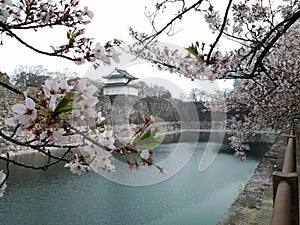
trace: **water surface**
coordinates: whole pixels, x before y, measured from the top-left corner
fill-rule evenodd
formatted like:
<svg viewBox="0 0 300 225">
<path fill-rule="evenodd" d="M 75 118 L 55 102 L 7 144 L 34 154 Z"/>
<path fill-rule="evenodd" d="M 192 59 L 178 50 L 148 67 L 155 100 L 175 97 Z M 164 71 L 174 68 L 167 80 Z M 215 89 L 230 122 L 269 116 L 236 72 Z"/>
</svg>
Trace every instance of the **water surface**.
<svg viewBox="0 0 300 225">
<path fill-rule="evenodd" d="M 117 184 L 97 174 L 89 173 L 80 177 L 72 174 L 61 164 L 51 168 L 46 172 L 11 167 L 11 175 L 4 197 L 0 198 L 0 224 L 11 225 L 37 225 L 41 224 L 50 225 L 75 225 L 79 224 L 98 225 L 214 225 L 219 220 L 238 194 L 238 190 L 244 183 L 246 178 L 250 178 L 258 164 L 259 157 L 251 156 L 243 162 L 226 152 L 226 146 L 218 155 L 210 167 L 202 173 L 197 170 L 207 142 L 198 143 L 181 143 L 165 144 L 160 146 L 162 153 L 157 150 L 157 161 L 163 160 L 167 155 L 172 153 L 172 149 L 179 146 L 186 150 L 190 147 L 196 146 L 193 156 L 186 165 L 173 176 L 166 180 L 152 185 L 142 186 L 132 186 Z M 132 171 L 125 171 L 126 174 L 130 174 L 127 179 L 135 179 L 136 174 L 143 179 L 147 180 L 147 175 L 150 171 L 160 177 L 165 176 L 153 168 L 148 170 Z M 35 157 L 37 162 L 41 158 L 35 154 L 19 156 L 18 160 L 26 161 Z"/>
</svg>

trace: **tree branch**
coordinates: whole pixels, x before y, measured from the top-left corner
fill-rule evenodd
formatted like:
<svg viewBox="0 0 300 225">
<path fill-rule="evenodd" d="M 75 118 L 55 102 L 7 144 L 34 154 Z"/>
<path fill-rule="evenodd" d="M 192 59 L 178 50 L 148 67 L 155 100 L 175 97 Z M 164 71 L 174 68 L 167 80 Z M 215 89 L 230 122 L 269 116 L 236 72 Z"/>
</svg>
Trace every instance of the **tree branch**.
<svg viewBox="0 0 300 225">
<path fill-rule="evenodd" d="M 152 42 L 152 41 L 165 31 L 168 27 L 172 26 L 173 23 L 177 20 L 183 19 L 182 18 L 183 16 L 191 10 L 195 8 L 203 2 L 203 0 L 198 0 L 198 1 L 178 14 L 173 18 L 161 29 L 160 30 L 155 32 L 156 33 L 144 39 L 143 41 L 148 41 L 148 43 Z M 154 30 L 156 30 L 155 28 Z"/>
<path fill-rule="evenodd" d="M 219 41 L 221 37 L 223 34 L 224 30 L 226 26 L 228 15 L 230 9 L 231 3 L 232 5 L 232 0 L 229 0 L 225 13 L 222 25 L 218 35 L 211 47 L 209 52 L 207 56 L 207 62 L 206 62 L 208 66 L 210 63 L 210 59 L 214 49 Z"/>
<path fill-rule="evenodd" d="M 2 183 L 0 185 L 0 190 L 2 188 L 6 181 L 7 181 L 10 174 L 9 163 L 9 161 L 7 161 L 6 164 L 6 176 Z M 9 160 L 9 153 L 5 154 L 7 155 L 7 159 Z"/>
<path fill-rule="evenodd" d="M 69 160 L 66 160 L 65 157 L 69 152 L 70 151 L 66 151 L 61 158 L 57 157 L 57 160 L 51 163 L 49 163 L 45 165 L 40 166 L 28 165 L 18 162 L 14 160 L 12 160 L 8 157 L 6 157 L 0 156 L 0 160 L 6 161 L 8 165 L 8 163 L 13 163 L 15 165 L 25 168 L 36 170 L 41 170 L 45 171 L 50 167 L 62 161 L 67 162 L 69 162 Z M 8 154 L 7 152 L 7 156 L 9 156 Z"/>
<path fill-rule="evenodd" d="M 8 34 L 9 35 L 14 38 L 23 45 L 32 50 L 40 54 L 47 55 L 47 56 L 51 56 L 60 57 L 71 61 L 75 61 L 77 60 L 73 58 L 62 54 L 58 54 L 58 52 L 48 52 L 40 50 L 34 47 L 23 40 L 6 26 L 3 22 L 0 21 L 0 27 L 1 27 L 3 32 L 7 32 Z M 68 49 L 63 49 L 66 50 Z M 61 52 L 60 50 L 59 52 Z"/>
<path fill-rule="evenodd" d="M 59 158 L 53 155 L 42 149 L 43 148 L 47 147 L 56 148 L 67 148 L 69 152 L 70 149 L 78 147 L 79 146 L 71 146 L 65 145 L 67 146 L 50 145 L 35 145 L 29 144 L 25 142 L 21 142 L 10 137 L 6 135 L 0 130 L 0 137 L 1 137 L 10 142 L 17 145 L 31 148 L 40 152 L 54 159 L 59 159 Z"/>
<path fill-rule="evenodd" d="M 286 23 L 283 27 L 282 31 L 281 31 L 278 29 L 276 29 L 277 33 L 271 40 L 260 54 L 256 61 L 251 73 L 250 76 L 253 76 L 257 69 L 262 66 L 262 64 L 263 60 L 269 51 L 283 34 L 300 18 L 300 10 L 299 10 L 291 16 L 289 19 L 285 21 Z"/>
</svg>

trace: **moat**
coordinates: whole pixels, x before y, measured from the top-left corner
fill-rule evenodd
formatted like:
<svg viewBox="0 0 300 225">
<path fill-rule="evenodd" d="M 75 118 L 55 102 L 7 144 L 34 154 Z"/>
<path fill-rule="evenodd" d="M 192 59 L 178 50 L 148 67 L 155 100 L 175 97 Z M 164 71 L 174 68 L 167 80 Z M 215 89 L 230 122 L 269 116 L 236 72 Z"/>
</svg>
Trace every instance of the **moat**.
<svg viewBox="0 0 300 225">
<path fill-rule="evenodd" d="M 8 183 L 9 187 L 0 202 L 1 223 L 8 225 L 13 224 L 75 224 L 120 225 L 129 224 L 166 225 L 170 224 L 213 225 L 220 219 L 237 196 L 247 181 L 253 174 L 263 154 L 261 151 L 254 151 L 245 161 L 241 161 L 233 156 L 228 146 L 215 143 L 209 143 L 220 148 L 218 155 L 210 166 L 203 173 L 198 170 L 199 163 L 207 146 L 207 142 L 179 142 L 160 145 L 156 152 L 156 162 L 163 161 L 167 158 L 174 157 L 165 166 L 169 174 L 161 174 L 154 168 L 142 168 L 138 171 L 130 171 L 127 167 L 116 173 L 107 174 L 105 178 L 97 174 L 87 173 L 80 177 L 73 175 L 61 164 L 49 169 L 47 172 L 27 170 L 19 168 L 11 167 L 11 176 Z M 25 161 L 34 158 L 36 162 L 47 160 L 38 154 L 25 154 L 14 157 L 19 160 Z M 258 143 L 253 149 L 267 149 L 267 144 Z M 185 158 L 189 160 L 182 165 L 178 165 L 178 158 Z M 180 154 L 174 156 L 173 149 L 181 149 Z M 171 167 L 179 167 L 176 171 L 172 171 Z M 124 183 L 124 174 L 127 175 Z M 149 182 L 150 178 L 155 180 Z M 138 177 L 139 182 L 135 183 Z"/>
</svg>

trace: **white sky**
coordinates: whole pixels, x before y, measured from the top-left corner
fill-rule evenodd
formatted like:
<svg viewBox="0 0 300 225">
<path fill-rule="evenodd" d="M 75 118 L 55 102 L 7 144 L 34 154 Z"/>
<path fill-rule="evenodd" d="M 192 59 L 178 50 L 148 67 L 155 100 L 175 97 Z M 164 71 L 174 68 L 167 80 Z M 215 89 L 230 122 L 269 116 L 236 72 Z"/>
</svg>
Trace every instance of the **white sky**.
<svg viewBox="0 0 300 225">
<path fill-rule="evenodd" d="M 81 0 L 82 6 L 87 5 L 94 13 L 94 18 L 87 28 L 85 36 L 94 37 L 96 41 L 103 43 L 114 38 L 118 38 L 128 43 L 132 42 L 128 31 L 129 25 L 139 31 L 151 32 L 151 27 L 147 19 L 144 14 L 146 5 L 153 7 L 155 3 L 153 0 L 129 0 L 125 1 L 115 0 L 106 1 L 92 0 Z M 46 56 L 34 52 L 8 37 L 3 35 L 3 44 L 0 48 L 0 71 L 8 73 L 10 75 L 16 66 L 21 65 L 43 65 L 51 71 L 67 68 L 77 72 L 81 76 L 90 76 L 91 72 L 91 65 L 87 64 L 79 66 L 75 65 L 74 63 L 64 59 Z M 162 83 L 169 80 L 169 86 L 173 88 L 173 97 L 175 92 L 179 95 L 181 90 L 186 91 L 192 87 L 199 87 L 199 85 L 184 78 L 180 78 L 176 75 L 165 72 L 160 72 L 150 66 L 143 63 L 134 63 L 128 66 L 128 62 L 121 62 L 121 65 L 112 65 L 112 67 L 105 67 L 93 72 L 93 77 L 106 75 L 116 66 L 127 70 L 135 76 L 140 77 L 147 77 L 155 82 Z M 183 47 L 186 47 L 195 41 L 206 42 L 209 44 L 212 39 L 211 33 L 206 24 L 197 17 L 191 15 L 178 25 L 178 29 L 185 28 L 173 37 L 162 36 L 159 40 Z M 66 38 L 66 31 L 58 29 L 45 29 L 41 32 L 32 32 L 24 34 L 24 39 L 33 45 L 44 49 L 48 49 L 50 45 L 56 46 L 65 42 Z M 168 16 L 160 19 L 163 23 L 168 21 Z M 165 80 L 159 80 L 162 75 Z"/>
</svg>

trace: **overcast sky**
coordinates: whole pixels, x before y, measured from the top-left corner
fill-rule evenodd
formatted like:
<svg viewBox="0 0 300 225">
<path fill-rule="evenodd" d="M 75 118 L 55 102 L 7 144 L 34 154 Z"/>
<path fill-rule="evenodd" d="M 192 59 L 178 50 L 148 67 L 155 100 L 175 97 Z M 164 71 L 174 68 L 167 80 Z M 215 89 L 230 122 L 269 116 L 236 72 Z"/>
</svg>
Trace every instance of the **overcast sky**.
<svg viewBox="0 0 300 225">
<path fill-rule="evenodd" d="M 121 39 L 127 43 L 133 42 L 129 35 L 128 29 L 131 25 L 135 29 L 141 31 L 151 32 L 151 27 L 147 19 L 144 14 L 146 5 L 153 7 L 155 1 L 151 0 L 130 0 L 126 1 L 114 0 L 107 1 L 91 0 L 85 1 L 81 0 L 82 6 L 87 5 L 94 13 L 94 18 L 87 28 L 86 35 L 102 43 L 115 38 Z M 3 36 L 3 44 L 0 48 L 1 53 L 0 58 L 1 62 L 0 67 L 0 71 L 10 74 L 17 65 L 43 65 L 52 71 L 67 68 L 77 72 L 81 76 L 90 76 L 91 65 L 87 64 L 78 66 L 68 60 L 41 55 L 33 52 L 7 36 Z M 166 42 L 180 46 L 185 47 L 198 40 L 208 42 L 212 40 L 208 27 L 199 18 L 192 15 L 176 26 L 178 30 L 184 29 L 171 38 L 164 36 L 160 37 L 160 41 Z M 23 36 L 25 40 L 37 47 L 44 49 L 48 49 L 51 44 L 55 46 L 65 42 L 65 31 L 60 29 L 45 29 L 41 32 L 28 32 Z M 133 65 L 129 66 L 127 62 L 122 62 L 117 67 L 125 68 L 132 72 L 134 76 L 150 77 L 157 82 L 162 82 L 153 77 L 161 76 L 162 73 L 140 62 L 138 62 Z M 187 89 L 196 85 L 175 75 L 170 76 L 164 72 L 165 78 L 185 91 Z M 105 67 L 97 71 L 97 76 L 105 75 L 117 65 L 113 65 L 111 68 Z M 167 15 L 159 20 L 163 24 L 168 21 Z"/>
</svg>

